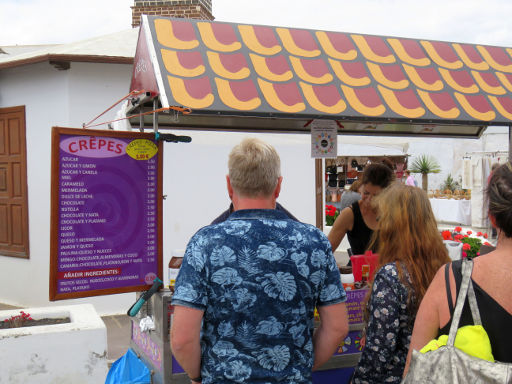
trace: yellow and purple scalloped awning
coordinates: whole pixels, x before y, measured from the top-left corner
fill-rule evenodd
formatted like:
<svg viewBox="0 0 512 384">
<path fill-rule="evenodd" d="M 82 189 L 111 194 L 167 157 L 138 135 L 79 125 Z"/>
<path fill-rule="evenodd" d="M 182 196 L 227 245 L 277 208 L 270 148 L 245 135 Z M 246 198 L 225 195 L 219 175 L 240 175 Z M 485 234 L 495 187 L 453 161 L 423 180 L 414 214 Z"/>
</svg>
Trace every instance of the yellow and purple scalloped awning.
<svg viewBox="0 0 512 384">
<path fill-rule="evenodd" d="M 227 129 L 244 130 L 304 131 L 308 121 L 316 118 L 337 120 L 342 133 L 427 134 L 454 136 L 479 136 L 487 125 L 512 125 L 512 48 L 323 31 L 145 16 L 142 24 L 134 66 L 131 89 L 144 90 L 157 97 L 163 107 L 176 106 L 191 108 L 192 114 L 171 119 L 176 126 L 203 128 L 223 127 Z"/>
</svg>

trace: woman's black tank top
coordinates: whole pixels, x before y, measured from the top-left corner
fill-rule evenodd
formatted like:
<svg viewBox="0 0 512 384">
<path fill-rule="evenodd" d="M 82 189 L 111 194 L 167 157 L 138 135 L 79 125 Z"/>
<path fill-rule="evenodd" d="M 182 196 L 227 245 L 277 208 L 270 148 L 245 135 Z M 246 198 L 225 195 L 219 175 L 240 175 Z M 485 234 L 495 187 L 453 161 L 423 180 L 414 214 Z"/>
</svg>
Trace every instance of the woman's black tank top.
<svg viewBox="0 0 512 384">
<path fill-rule="evenodd" d="M 492 351 L 495 360 L 502 362 L 512 363 L 512 314 L 510 314 L 502 307 L 476 283 L 472 281 L 481 318 L 482 324 L 488 335 L 491 343 Z M 452 262 L 452 267 L 456 284 L 456 297 L 459 291 L 462 279 L 462 260 Z M 473 325 L 472 317 L 467 297 L 466 299 L 459 324 L 459 328 L 466 325 Z M 451 324 L 451 317 L 449 321 L 439 332 L 439 335 L 444 334 L 448 336 Z M 448 296 L 448 303 L 450 310 L 452 315 L 456 304 L 452 303 L 451 296 Z"/>
<path fill-rule="evenodd" d="M 351 205 L 354 216 L 354 222 L 352 230 L 347 232 L 348 241 L 349 241 L 353 255 L 357 255 L 364 254 L 367 249 L 369 243 L 373 232 L 365 223 L 362 216 L 358 200 Z"/>
</svg>

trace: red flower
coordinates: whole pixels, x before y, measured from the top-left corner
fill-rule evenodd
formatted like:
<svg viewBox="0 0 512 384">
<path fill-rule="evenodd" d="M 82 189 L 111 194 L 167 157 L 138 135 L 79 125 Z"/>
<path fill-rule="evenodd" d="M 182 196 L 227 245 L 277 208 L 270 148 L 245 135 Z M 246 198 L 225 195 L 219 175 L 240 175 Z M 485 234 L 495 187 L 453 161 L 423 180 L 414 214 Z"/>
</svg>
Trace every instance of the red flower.
<svg viewBox="0 0 512 384">
<path fill-rule="evenodd" d="M 469 235 L 473 234 L 471 233 L 473 232 L 468 230 L 467 233 Z"/>
<path fill-rule="evenodd" d="M 488 242 L 484 242 L 484 245 L 489 246 L 493 246 Z"/>
<path fill-rule="evenodd" d="M 442 236 L 444 240 L 452 240 L 452 235 L 450 231 L 446 230 L 442 232 Z"/>
<path fill-rule="evenodd" d="M 331 205 L 326 205 L 325 210 L 326 216 L 334 216 L 336 212 L 336 207 Z"/>
<path fill-rule="evenodd" d="M 481 232 L 477 232 L 477 236 L 483 236 L 483 233 Z"/>
<path fill-rule="evenodd" d="M 463 237 L 461 234 L 458 234 L 454 236 L 454 240 L 460 242 Z"/>
<path fill-rule="evenodd" d="M 488 238 L 488 234 L 486 233 L 484 233 L 483 236 L 486 240 Z"/>
<path fill-rule="evenodd" d="M 469 250 L 471 249 L 471 245 L 467 243 L 464 243 L 462 247 L 463 250 Z"/>
<path fill-rule="evenodd" d="M 466 258 L 467 256 L 466 252 L 462 252 L 462 258 Z"/>
<path fill-rule="evenodd" d="M 455 227 L 454 231 L 457 232 L 461 232 L 462 230 L 463 229 L 459 226 Z"/>
</svg>

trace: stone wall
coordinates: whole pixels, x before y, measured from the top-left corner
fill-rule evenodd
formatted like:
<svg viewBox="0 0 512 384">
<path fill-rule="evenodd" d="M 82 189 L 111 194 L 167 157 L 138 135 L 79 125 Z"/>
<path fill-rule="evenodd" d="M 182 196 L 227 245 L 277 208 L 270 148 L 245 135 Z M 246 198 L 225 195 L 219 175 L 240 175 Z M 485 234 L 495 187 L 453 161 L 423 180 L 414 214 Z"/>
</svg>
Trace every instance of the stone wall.
<svg viewBox="0 0 512 384">
<path fill-rule="evenodd" d="M 211 0 L 169 0 L 165 1 L 157 0 L 149 0 L 141 1 L 135 0 L 132 9 L 132 27 L 138 27 L 140 24 L 140 19 L 143 14 L 148 15 L 194 19 L 213 20 Z"/>
</svg>

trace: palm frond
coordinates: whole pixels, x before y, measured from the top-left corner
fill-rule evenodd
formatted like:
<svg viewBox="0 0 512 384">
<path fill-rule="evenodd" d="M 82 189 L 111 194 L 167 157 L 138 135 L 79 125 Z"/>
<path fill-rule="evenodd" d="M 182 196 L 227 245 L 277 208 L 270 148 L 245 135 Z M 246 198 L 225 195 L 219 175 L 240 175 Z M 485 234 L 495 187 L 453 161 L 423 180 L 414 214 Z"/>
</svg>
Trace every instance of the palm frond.
<svg viewBox="0 0 512 384">
<path fill-rule="evenodd" d="M 413 173 L 429 174 L 430 173 L 439 173 L 441 170 L 440 166 L 436 159 L 429 155 L 423 154 L 415 158 L 409 170 Z"/>
</svg>

